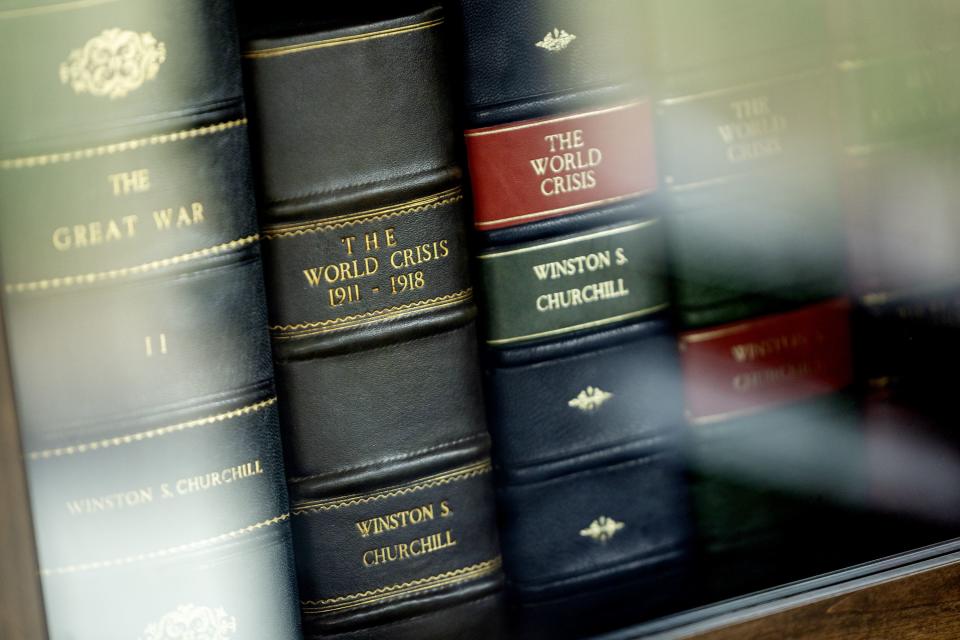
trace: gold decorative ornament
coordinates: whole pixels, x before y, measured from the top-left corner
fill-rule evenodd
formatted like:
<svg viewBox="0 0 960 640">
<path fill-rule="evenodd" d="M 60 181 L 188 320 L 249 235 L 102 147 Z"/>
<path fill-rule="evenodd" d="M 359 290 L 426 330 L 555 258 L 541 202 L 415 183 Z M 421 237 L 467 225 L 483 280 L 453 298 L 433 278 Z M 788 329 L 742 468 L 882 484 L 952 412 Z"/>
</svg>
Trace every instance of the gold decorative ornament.
<svg viewBox="0 0 960 640">
<path fill-rule="evenodd" d="M 580 391 L 575 398 L 568 401 L 569 406 L 585 412 L 590 412 L 597 409 L 605 402 L 613 397 L 612 393 L 600 389 L 589 385 L 586 389 Z"/>
<path fill-rule="evenodd" d="M 237 631 L 237 625 L 236 618 L 227 614 L 223 607 L 213 608 L 188 604 L 178 606 L 176 610 L 169 612 L 156 622 L 148 624 L 139 640 L 179 640 L 186 637 L 196 640 L 230 640 Z"/>
<path fill-rule="evenodd" d="M 562 29 L 554 28 L 552 32 L 547 33 L 542 40 L 536 43 L 537 46 L 552 52 L 558 52 L 563 50 L 569 46 L 572 41 L 576 39 L 576 35 L 568 33 Z"/>
<path fill-rule="evenodd" d="M 75 93 L 115 99 L 123 97 L 142 86 L 146 81 L 154 79 L 166 58 L 166 47 L 149 32 L 142 33 L 115 28 L 105 30 L 99 35 L 90 39 L 80 48 L 73 50 L 65 62 L 61 63 L 59 71 L 61 82 L 70 85 Z"/>
<path fill-rule="evenodd" d="M 590 523 L 589 527 L 580 530 L 580 535 L 584 537 L 588 537 L 600 543 L 605 543 L 615 535 L 619 531 L 625 527 L 625 524 L 603 515 L 601 515 Z"/>
</svg>

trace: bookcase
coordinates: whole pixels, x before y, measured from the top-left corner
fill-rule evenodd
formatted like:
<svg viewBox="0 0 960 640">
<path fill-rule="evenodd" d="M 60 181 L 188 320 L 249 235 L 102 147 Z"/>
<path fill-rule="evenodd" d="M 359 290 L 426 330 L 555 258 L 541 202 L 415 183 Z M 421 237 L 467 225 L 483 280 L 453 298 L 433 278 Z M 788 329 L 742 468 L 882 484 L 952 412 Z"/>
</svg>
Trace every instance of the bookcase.
<svg viewBox="0 0 960 640">
<path fill-rule="evenodd" d="M 0 638 L 170 638 L 190 627 L 198 640 L 428 638 L 743 638 L 954 637 L 960 633 L 960 437 L 955 428 L 953 363 L 960 352 L 960 118 L 960 4 L 946 0 L 524 0 L 373 0 L 344 4 L 215 0 L 10 0 L 0 18 L 0 272 Z"/>
</svg>

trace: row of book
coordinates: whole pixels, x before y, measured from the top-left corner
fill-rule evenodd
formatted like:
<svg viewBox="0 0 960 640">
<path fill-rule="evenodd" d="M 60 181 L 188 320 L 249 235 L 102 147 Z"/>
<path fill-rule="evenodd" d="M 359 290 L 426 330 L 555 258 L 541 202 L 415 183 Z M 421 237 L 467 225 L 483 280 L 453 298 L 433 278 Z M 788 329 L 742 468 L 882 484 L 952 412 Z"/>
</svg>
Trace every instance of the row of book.
<svg viewBox="0 0 960 640">
<path fill-rule="evenodd" d="M 165 638 L 309 638 L 571 636 L 690 604 L 691 583 L 710 600 L 827 570 L 889 550 L 869 535 L 873 510 L 911 506 L 910 482 L 875 465 L 867 433 L 949 416 L 949 382 L 929 364 L 955 353 L 960 268 L 954 119 L 960 109 L 960 85 L 951 72 L 960 32 L 960 11 L 944 1 L 710 0 L 460 0 L 444 8 L 432 2 L 241 3 L 239 27 L 229 0 L 16 0 L 0 13 L 0 66 L 0 250 L 7 329 L 51 638 Z"/>
</svg>

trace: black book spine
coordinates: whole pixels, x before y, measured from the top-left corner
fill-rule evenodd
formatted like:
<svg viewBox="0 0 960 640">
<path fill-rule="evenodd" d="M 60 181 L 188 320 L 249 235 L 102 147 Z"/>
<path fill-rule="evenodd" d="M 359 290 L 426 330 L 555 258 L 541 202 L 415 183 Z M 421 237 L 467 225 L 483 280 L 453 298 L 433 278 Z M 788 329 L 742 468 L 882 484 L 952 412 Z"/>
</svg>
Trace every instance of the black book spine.
<svg viewBox="0 0 960 640">
<path fill-rule="evenodd" d="M 50 634 L 54 638 L 167 638 L 184 626 L 207 638 L 299 638 L 287 502 L 266 323 L 266 313 L 240 76 L 240 61 L 231 3 L 220 0 L 117 0 L 110 2 L 15 2 L 0 12 L 3 99 L 0 110 L 0 252 L 12 364 Z"/>
<path fill-rule="evenodd" d="M 493 442 L 508 592 L 518 614 L 513 620 L 523 637 L 584 636 L 614 625 L 627 610 L 634 616 L 641 607 L 649 616 L 674 595 L 688 569 L 689 519 L 678 443 L 683 421 L 679 358 L 670 320 L 665 226 L 657 183 L 652 104 L 642 79 L 645 16 L 641 3 L 618 0 L 593 4 L 572 0 L 462 0 L 466 118 L 465 140 L 473 189 L 485 345 L 485 377 Z"/>
<path fill-rule="evenodd" d="M 245 52 L 260 170 L 263 230 L 271 317 L 304 629 L 309 637 L 413 637 L 490 636 L 501 576 L 489 456 L 476 352 L 475 307 L 467 269 L 466 210 L 456 149 L 444 52 L 444 17 L 438 8 L 368 23 L 346 20 L 312 27 L 301 23 L 290 33 L 275 24 L 259 24 L 270 36 L 252 34 Z"/>
</svg>

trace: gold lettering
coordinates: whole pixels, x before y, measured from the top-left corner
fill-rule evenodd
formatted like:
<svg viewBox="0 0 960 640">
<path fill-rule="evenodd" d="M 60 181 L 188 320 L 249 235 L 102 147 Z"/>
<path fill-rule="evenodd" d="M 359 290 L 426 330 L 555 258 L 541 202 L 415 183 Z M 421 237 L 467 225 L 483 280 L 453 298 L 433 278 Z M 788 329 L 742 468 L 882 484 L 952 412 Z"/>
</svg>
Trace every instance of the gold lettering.
<svg viewBox="0 0 960 640">
<path fill-rule="evenodd" d="M 625 285 L 622 278 L 589 284 L 583 287 L 543 294 L 536 298 L 535 303 L 537 311 L 541 313 L 614 299 L 629 295 L 630 291 Z"/>
<path fill-rule="evenodd" d="M 754 391 L 760 388 L 778 384 L 801 377 L 808 376 L 820 370 L 821 366 L 819 362 L 800 362 L 767 369 L 739 374 L 732 378 L 731 383 L 734 390 L 742 393 Z"/>
<path fill-rule="evenodd" d="M 110 511 L 122 510 L 152 503 L 154 499 L 154 493 L 153 488 L 147 487 L 100 496 L 83 498 L 67 501 L 66 506 L 68 513 L 72 516 L 88 515 Z"/>
<path fill-rule="evenodd" d="M 603 157 L 601 150 L 597 148 L 584 149 L 585 143 L 582 130 L 577 130 L 543 136 L 549 147 L 550 155 L 532 159 L 530 163 L 535 175 L 543 178 L 540 183 L 540 193 L 546 197 L 592 189 L 597 186 L 597 177 L 595 169 L 601 164 Z"/>
<path fill-rule="evenodd" d="M 52 239 L 54 247 L 59 251 L 66 251 L 72 247 L 72 237 L 68 228 L 66 227 L 61 227 L 54 230 Z"/>
<path fill-rule="evenodd" d="M 369 255 L 362 258 L 354 258 L 322 265 L 307 267 L 301 270 L 309 289 L 318 288 L 324 285 L 335 285 L 326 288 L 327 304 L 331 307 L 338 307 L 359 302 L 366 296 L 365 290 L 375 295 L 380 293 L 382 286 L 362 287 L 351 282 L 372 277 L 381 272 L 381 258 Z M 441 238 L 408 247 L 393 249 L 385 260 L 391 270 L 410 270 L 409 272 L 388 275 L 392 295 L 424 288 L 427 284 L 425 271 L 413 269 L 421 265 L 446 259 L 451 255 L 450 239 Z M 374 252 L 386 247 L 397 247 L 398 240 L 395 228 L 390 227 L 366 232 L 362 235 L 362 245 L 366 252 Z M 339 241 L 347 256 L 354 255 L 360 235 L 340 236 Z M 163 217 L 163 212 L 157 212 L 157 216 Z M 379 242 L 382 230 L 383 243 Z"/>
<path fill-rule="evenodd" d="M 812 334 L 797 333 L 782 335 L 764 339 L 753 342 L 737 344 L 732 346 L 730 351 L 735 361 L 739 363 L 750 362 L 763 359 L 769 356 L 788 351 L 804 348 L 812 342 L 822 342 L 826 339 L 820 332 Z"/>
<path fill-rule="evenodd" d="M 310 287 L 315 287 L 320 285 L 324 278 L 322 276 L 322 270 L 318 268 L 312 268 L 303 270 L 303 274 L 307 280 Z"/>
<path fill-rule="evenodd" d="M 533 270 L 538 280 L 552 279 L 583 274 L 587 272 L 593 272 L 611 267 L 611 258 L 609 249 L 599 252 L 572 257 L 533 266 Z M 622 264 L 618 256 L 618 265 Z"/>
<path fill-rule="evenodd" d="M 132 193 L 140 193 L 148 191 L 150 187 L 149 171 L 146 168 L 128 172 L 121 172 L 107 176 L 109 182 L 112 186 L 112 193 L 115 197 Z"/>
<path fill-rule="evenodd" d="M 413 248 L 399 249 L 391 253 L 390 258 L 390 264 L 395 269 L 403 269 L 419 265 L 427 262 L 441 260 L 449 255 L 449 243 L 447 239 L 417 245 Z"/>
<path fill-rule="evenodd" d="M 383 533 L 433 520 L 434 516 L 434 504 L 427 504 L 408 509 L 355 522 L 355 526 L 363 539 L 371 535 L 379 535 Z"/>
<path fill-rule="evenodd" d="M 778 155 L 783 152 L 781 134 L 787 130 L 788 123 L 786 117 L 775 113 L 770 109 L 768 96 L 757 96 L 745 99 L 728 103 L 734 115 L 734 121 L 719 125 L 717 129 L 722 141 L 727 145 L 726 154 L 727 160 L 734 164 L 760 158 Z"/>
<path fill-rule="evenodd" d="M 179 479 L 173 484 L 177 494 L 184 495 L 204 491 L 248 478 L 263 474 L 263 467 L 259 458 L 238 465 L 202 474 Z"/>
<path fill-rule="evenodd" d="M 385 237 L 387 246 L 396 246 L 398 243 L 395 236 L 395 228 L 385 228 Z"/>
<path fill-rule="evenodd" d="M 138 215 L 129 215 L 125 216 L 121 219 L 124 224 L 126 228 L 126 237 L 131 238 L 135 236 L 135 226 L 138 220 Z"/>
<path fill-rule="evenodd" d="M 555 153 L 569 149 L 582 147 L 584 144 L 582 130 L 575 130 L 544 136 L 544 140 L 550 145 L 550 153 Z"/>
<path fill-rule="evenodd" d="M 203 204 L 199 202 L 194 202 L 189 205 L 183 205 L 175 208 L 171 207 L 153 211 L 152 214 L 157 230 L 161 231 L 168 230 L 172 228 L 178 228 L 188 227 L 205 221 Z"/>
<path fill-rule="evenodd" d="M 159 355 L 167 355 L 167 339 L 165 333 L 161 333 L 158 337 L 158 351 Z M 152 336 L 145 336 L 145 352 L 147 357 L 149 358 L 154 356 L 154 344 Z"/>
<path fill-rule="evenodd" d="M 59 227 L 52 232 L 52 243 L 55 249 L 59 251 L 96 246 L 134 237 L 136 233 L 136 223 L 138 219 L 136 215 L 129 215 L 117 219 L 110 219 L 79 224 L 72 227 Z"/>
<path fill-rule="evenodd" d="M 364 551 L 361 557 L 362 565 L 368 567 L 395 562 L 431 553 L 435 553 L 455 546 L 459 543 L 454 537 L 450 528 L 445 530 L 417 538 L 407 542 L 402 542 L 391 545 Z"/>
</svg>

